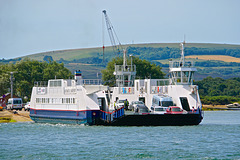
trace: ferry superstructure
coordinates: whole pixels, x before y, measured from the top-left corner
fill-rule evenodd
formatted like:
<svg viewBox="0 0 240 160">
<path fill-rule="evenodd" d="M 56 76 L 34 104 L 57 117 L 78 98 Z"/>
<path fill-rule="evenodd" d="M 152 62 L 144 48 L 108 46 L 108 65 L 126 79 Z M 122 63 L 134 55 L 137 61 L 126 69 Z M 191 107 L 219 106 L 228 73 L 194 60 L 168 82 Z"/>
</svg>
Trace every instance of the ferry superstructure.
<svg viewBox="0 0 240 160">
<path fill-rule="evenodd" d="M 126 61 L 123 65 L 115 65 L 115 70 L 114 74 L 116 75 L 116 83 L 117 87 L 112 88 L 112 101 L 119 99 L 126 99 L 130 101 L 134 101 L 139 100 L 144 101 L 146 105 L 150 108 L 152 104 L 152 99 L 154 95 L 164 95 L 172 97 L 173 100 L 176 106 L 178 106 L 187 111 L 190 111 L 194 109 L 200 109 L 201 111 L 202 106 L 199 95 L 198 90 L 198 86 L 193 85 L 193 80 L 194 72 L 198 71 L 194 66 L 194 61 L 185 61 L 184 54 L 184 44 L 186 43 L 181 43 L 181 60 L 170 61 L 169 68 L 169 72 L 170 76 L 169 79 L 139 79 L 135 80 L 136 70 L 136 65 L 126 65 Z"/>
<path fill-rule="evenodd" d="M 35 85 L 32 90 L 30 116 L 35 122 L 42 122 L 57 123 L 61 122 L 65 123 L 88 124 L 93 124 L 99 116 L 99 110 L 106 110 L 106 106 L 108 106 L 109 100 L 107 100 L 108 94 L 107 89 L 109 87 L 101 85 L 101 80 L 82 80 L 81 70 L 75 72 L 75 79 L 71 80 L 57 79 L 49 80 L 48 83 L 38 82 Z"/>
<path fill-rule="evenodd" d="M 195 71 L 197 71 L 192 61 L 185 61 L 184 56 L 184 43 L 181 43 L 181 59 L 177 61 L 170 61 L 169 67 L 170 79 L 135 79 L 136 73 L 136 66 L 132 64 L 127 66 L 126 55 L 125 51 L 123 65 L 115 65 L 115 70 L 113 74 L 116 76 L 116 87 L 110 87 L 102 85 L 100 80 L 83 80 L 80 71 L 76 71 L 74 80 L 67 80 L 59 79 L 49 80 L 47 85 L 43 86 L 37 83 L 35 87 L 33 87 L 31 101 L 30 116 L 35 122 L 64 123 L 71 123 L 95 125 L 129 126 L 149 126 L 172 125 L 198 125 L 202 119 L 202 106 L 198 91 L 198 86 L 193 85 L 193 76 Z M 118 99 L 126 99 L 130 102 L 139 100 L 144 102 L 150 110 L 152 103 L 152 99 L 154 95 L 168 96 L 172 99 L 174 104 L 184 110 L 186 114 L 138 114 L 131 112 L 126 113 L 123 107 L 119 108 L 114 108 L 114 102 Z"/>
</svg>

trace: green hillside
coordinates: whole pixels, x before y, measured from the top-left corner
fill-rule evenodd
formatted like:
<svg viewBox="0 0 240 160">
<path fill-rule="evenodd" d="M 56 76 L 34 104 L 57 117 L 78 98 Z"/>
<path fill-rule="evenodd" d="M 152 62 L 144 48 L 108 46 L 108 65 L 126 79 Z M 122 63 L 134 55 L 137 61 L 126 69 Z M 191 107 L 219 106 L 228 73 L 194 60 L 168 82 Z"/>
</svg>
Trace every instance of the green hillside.
<svg viewBox="0 0 240 160">
<path fill-rule="evenodd" d="M 105 49 L 104 56 L 105 62 L 103 62 L 103 51 L 101 46 L 97 48 L 71 49 L 69 50 L 59 50 L 40 53 L 30 55 L 14 59 L 6 60 L 1 60 L 0 63 L 14 63 L 18 61 L 27 57 L 35 60 L 42 61 L 46 60 L 46 56 L 51 56 L 52 59 L 60 63 L 64 63 L 66 67 L 72 71 L 81 69 L 85 78 L 96 78 L 97 73 L 106 67 L 107 62 L 109 62 L 113 57 L 118 56 L 122 56 L 122 53 L 118 55 L 113 54 L 112 47 L 106 47 Z M 172 58 L 175 59 L 180 57 L 180 43 L 149 43 L 147 44 L 140 44 L 122 45 L 126 49 L 128 55 L 132 55 L 140 58 L 145 59 L 162 67 L 164 72 L 168 73 L 168 59 Z M 236 77 L 240 77 L 239 67 L 240 69 L 240 63 L 234 62 L 228 62 L 213 60 L 205 60 L 195 59 L 198 72 L 195 77 L 195 79 L 199 80 L 208 76 L 217 77 L 227 78 Z M 196 43 L 187 43 L 185 46 L 185 56 L 196 55 L 222 55 L 240 58 L 240 45 L 220 44 Z"/>
<path fill-rule="evenodd" d="M 102 47 L 97 47 L 99 48 L 90 48 L 78 49 L 62 50 L 50 51 L 48 52 L 38 53 L 26 56 L 20 57 L 17 58 L 21 58 L 28 57 L 31 59 L 39 60 L 39 61 L 43 60 L 44 56 L 49 55 L 47 56 L 52 56 L 54 60 L 60 60 L 61 58 L 68 61 L 73 61 L 71 60 L 77 59 L 86 58 L 98 55 L 102 55 L 103 52 Z M 196 43 L 188 43 L 187 42 L 186 47 L 190 48 L 191 47 L 199 48 L 216 49 L 240 49 L 240 45 L 220 44 L 197 43 Z M 123 45 L 124 48 L 126 48 L 130 46 L 133 47 L 138 47 L 142 48 L 146 47 L 159 48 L 166 48 L 164 47 L 173 48 L 179 48 L 179 43 L 151 43 L 147 44 L 139 44 Z M 112 47 L 106 47 L 105 49 L 106 55 L 112 54 Z"/>
</svg>

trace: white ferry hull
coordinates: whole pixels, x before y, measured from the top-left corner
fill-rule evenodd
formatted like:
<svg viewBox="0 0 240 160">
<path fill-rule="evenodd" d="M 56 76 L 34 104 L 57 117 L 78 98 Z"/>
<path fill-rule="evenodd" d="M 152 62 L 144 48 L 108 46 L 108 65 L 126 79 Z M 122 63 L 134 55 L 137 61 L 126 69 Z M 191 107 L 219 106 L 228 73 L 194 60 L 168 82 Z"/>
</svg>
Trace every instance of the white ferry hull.
<svg viewBox="0 0 240 160">
<path fill-rule="evenodd" d="M 85 124 L 91 125 L 96 123 L 96 120 L 98 120 L 100 115 L 100 111 L 98 110 L 92 110 L 76 111 L 72 111 L 64 110 L 66 111 L 52 110 L 44 110 L 30 109 L 30 116 L 33 121 L 37 123 L 50 123 L 57 124 L 55 123 L 74 124 Z"/>
</svg>

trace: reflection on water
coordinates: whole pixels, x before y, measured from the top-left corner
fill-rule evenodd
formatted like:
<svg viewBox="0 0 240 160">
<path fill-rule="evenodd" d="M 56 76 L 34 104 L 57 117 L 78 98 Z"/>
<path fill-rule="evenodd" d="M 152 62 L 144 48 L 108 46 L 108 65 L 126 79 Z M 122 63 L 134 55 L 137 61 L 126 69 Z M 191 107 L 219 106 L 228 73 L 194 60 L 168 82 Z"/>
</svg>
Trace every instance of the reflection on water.
<svg viewBox="0 0 240 160">
<path fill-rule="evenodd" d="M 209 111 L 205 113 L 204 119 L 200 125 L 196 126 L 170 126 L 148 127 L 115 127 L 93 126 L 66 125 L 62 124 L 53 125 L 51 124 L 24 123 L 18 123 L 0 124 L 0 154 L 0 159 L 144 159 L 219 159 L 240 159 L 240 154 L 239 150 L 240 146 L 240 138 L 239 134 L 240 130 L 240 112 L 236 111 Z"/>
</svg>

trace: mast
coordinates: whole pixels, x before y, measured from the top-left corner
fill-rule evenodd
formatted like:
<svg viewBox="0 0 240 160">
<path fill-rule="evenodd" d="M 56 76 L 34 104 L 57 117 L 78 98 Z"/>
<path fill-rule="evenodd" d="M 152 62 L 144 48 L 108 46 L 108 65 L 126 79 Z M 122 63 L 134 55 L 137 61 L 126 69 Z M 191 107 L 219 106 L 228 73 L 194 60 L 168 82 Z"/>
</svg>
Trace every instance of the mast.
<svg viewBox="0 0 240 160">
<path fill-rule="evenodd" d="M 185 64 L 184 50 L 185 41 L 181 43 L 180 42 L 181 49 L 181 53 L 180 66 L 181 64 L 183 68 Z"/>
<path fill-rule="evenodd" d="M 194 66 L 194 65 L 193 61 L 185 61 L 184 51 L 185 47 L 185 41 L 181 43 L 180 42 L 181 50 L 181 56 L 180 60 L 170 61 L 169 66 L 170 80 L 170 84 L 175 85 L 185 85 L 183 84 L 191 85 L 193 82 L 193 76 L 195 71 L 197 71 L 197 70 Z"/>
</svg>

